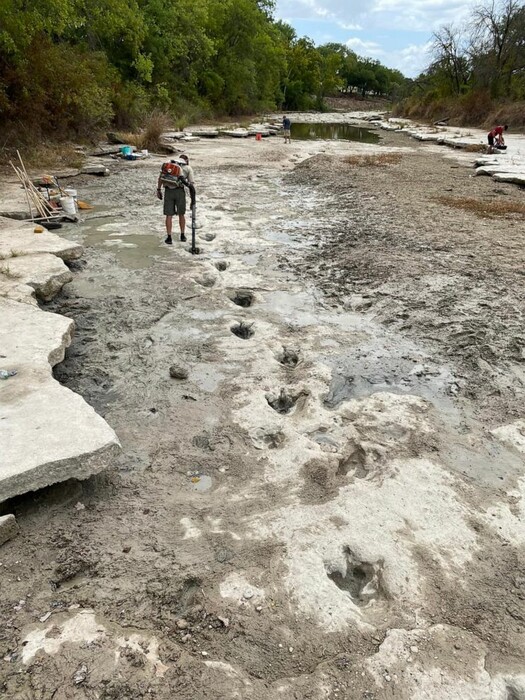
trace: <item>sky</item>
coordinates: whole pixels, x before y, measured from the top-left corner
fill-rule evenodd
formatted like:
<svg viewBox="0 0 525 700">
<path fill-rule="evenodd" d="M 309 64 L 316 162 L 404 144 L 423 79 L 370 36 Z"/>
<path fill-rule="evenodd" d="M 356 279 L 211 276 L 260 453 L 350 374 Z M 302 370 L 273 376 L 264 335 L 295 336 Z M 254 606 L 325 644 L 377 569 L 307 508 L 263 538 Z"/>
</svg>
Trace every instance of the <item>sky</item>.
<svg viewBox="0 0 525 700">
<path fill-rule="evenodd" d="M 471 0 L 365 0 L 360 2 L 356 0 L 276 0 L 276 18 L 281 19 L 292 25 L 299 36 L 309 36 L 317 45 L 329 42 L 335 42 L 345 44 L 359 55 L 376 59 L 386 66 L 400 70 L 406 77 L 414 77 L 427 67 L 431 59 L 430 50 L 432 32 L 444 24 L 462 21 L 476 2 Z"/>
</svg>

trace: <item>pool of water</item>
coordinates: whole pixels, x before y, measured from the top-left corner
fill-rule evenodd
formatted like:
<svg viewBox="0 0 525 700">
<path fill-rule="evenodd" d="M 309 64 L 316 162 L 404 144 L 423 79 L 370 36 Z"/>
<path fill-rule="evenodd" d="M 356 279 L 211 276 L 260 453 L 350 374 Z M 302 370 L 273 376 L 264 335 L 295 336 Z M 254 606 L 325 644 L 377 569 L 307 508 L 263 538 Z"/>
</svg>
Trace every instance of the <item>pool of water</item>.
<svg viewBox="0 0 525 700">
<path fill-rule="evenodd" d="M 291 135 L 293 139 L 304 140 L 345 140 L 373 144 L 379 143 L 380 139 L 379 134 L 372 130 L 362 127 L 339 123 L 292 123 L 291 130 Z"/>
<path fill-rule="evenodd" d="M 84 236 L 83 241 L 84 245 L 104 248 L 111 251 L 115 254 L 119 264 L 128 269 L 143 269 L 152 266 L 161 258 L 170 254 L 170 249 L 163 244 L 164 235 L 162 231 L 158 234 L 142 233 L 144 226 L 134 226 L 132 222 L 118 217 L 110 217 L 102 219 L 88 220 L 80 225 L 79 229 Z"/>
</svg>

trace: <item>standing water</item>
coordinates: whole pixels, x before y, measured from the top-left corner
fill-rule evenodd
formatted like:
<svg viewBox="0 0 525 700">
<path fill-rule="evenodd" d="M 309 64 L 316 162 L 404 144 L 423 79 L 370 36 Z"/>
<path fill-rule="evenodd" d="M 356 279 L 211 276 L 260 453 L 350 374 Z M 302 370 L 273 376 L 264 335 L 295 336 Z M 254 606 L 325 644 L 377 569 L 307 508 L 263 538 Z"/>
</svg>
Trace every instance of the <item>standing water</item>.
<svg viewBox="0 0 525 700">
<path fill-rule="evenodd" d="M 292 139 L 305 140 L 345 140 L 373 144 L 379 143 L 381 137 L 374 131 L 368 129 L 341 123 L 292 123 L 291 130 Z"/>
</svg>

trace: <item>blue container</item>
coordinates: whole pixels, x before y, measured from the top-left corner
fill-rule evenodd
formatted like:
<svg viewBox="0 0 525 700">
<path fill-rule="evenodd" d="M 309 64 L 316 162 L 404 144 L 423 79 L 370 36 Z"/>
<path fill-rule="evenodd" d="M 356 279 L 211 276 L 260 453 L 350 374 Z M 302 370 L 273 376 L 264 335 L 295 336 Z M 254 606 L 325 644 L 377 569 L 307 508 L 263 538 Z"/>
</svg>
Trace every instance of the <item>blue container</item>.
<svg viewBox="0 0 525 700">
<path fill-rule="evenodd" d="M 121 153 L 125 156 L 131 155 L 133 151 L 132 147 L 130 146 L 122 146 L 120 150 L 121 150 Z"/>
</svg>

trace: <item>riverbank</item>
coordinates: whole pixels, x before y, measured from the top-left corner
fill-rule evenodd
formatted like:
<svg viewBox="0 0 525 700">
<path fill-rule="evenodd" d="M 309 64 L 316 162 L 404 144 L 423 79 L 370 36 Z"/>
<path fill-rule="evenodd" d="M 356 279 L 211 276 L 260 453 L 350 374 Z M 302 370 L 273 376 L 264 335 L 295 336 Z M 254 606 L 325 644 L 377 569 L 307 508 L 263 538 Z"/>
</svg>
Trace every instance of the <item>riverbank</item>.
<svg viewBox="0 0 525 700">
<path fill-rule="evenodd" d="M 508 214 L 489 220 L 434 200 L 437 196 L 519 199 L 522 191 L 479 178 L 451 152 L 385 132 L 382 144 L 256 141 L 194 142 L 188 150 L 197 176 L 200 256 L 190 256 L 186 245 L 163 246 L 163 221 L 154 190 L 161 159 L 112 166 L 111 177 L 82 183 L 83 196 L 96 204 L 95 218 L 65 231 L 68 240 L 84 245 L 87 264 L 48 309 L 75 317 L 77 331 L 66 359 L 54 375 L 92 405 L 118 433 L 123 452 L 114 469 L 87 482 L 66 484 L 11 503 L 21 528 L 18 538 L 2 547 L 2 618 L 7 621 L 0 645 L 2 689 L 8 697 L 65 697 L 272 700 L 281 695 L 318 699 L 449 697 L 498 700 L 524 692 L 521 599 L 523 591 L 523 464 L 519 404 L 523 390 L 522 361 L 508 349 L 522 341 L 511 310 L 523 308 L 517 278 L 523 239 L 519 220 Z M 490 331 L 495 352 L 487 360 L 477 333 Z M 478 381 L 479 359 L 489 363 L 497 379 Z M 501 256 L 495 261 L 490 233 L 497 225 Z M 170 378 L 172 364 L 184 365 L 188 380 Z M 447 327 L 452 314 L 456 331 L 463 331 L 464 346 Z M 249 326 L 244 338 L 233 333 L 240 321 Z"/>
<path fill-rule="evenodd" d="M 74 331 L 74 320 L 42 311 L 37 304 L 51 301 L 73 277 L 71 270 L 82 256 L 82 246 L 65 240 L 33 224 L 0 217 L 0 322 L 1 356 L 0 369 L 8 375 L 2 379 L 0 408 L 2 453 L 0 460 L 0 502 L 70 478 L 86 478 L 108 466 L 118 447 L 118 442 L 114 433 L 83 399 L 55 381 L 51 369 L 63 360 Z M 16 190 L 8 201 L 15 210 L 19 204 Z"/>
</svg>

